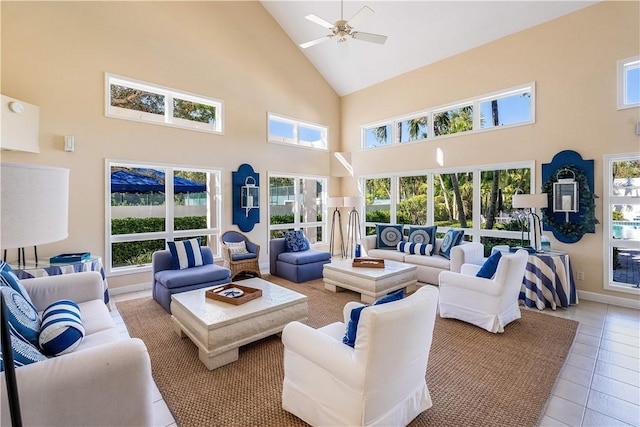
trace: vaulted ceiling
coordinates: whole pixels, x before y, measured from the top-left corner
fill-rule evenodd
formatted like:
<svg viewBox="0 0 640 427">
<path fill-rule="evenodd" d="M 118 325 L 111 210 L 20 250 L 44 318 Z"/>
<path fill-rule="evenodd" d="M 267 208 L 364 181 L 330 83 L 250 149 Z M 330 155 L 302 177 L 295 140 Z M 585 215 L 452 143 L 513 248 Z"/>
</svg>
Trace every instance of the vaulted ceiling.
<svg viewBox="0 0 640 427">
<path fill-rule="evenodd" d="M 355 30 L 388 36 L 386 43 L 381 45 L 348 38 L 346 42 L 338 43 L 336 37 L 302 51 L 340 96 L 348 94 L 429 64 L 433 63 L 508 35 L 576 11 L 598 1 L 570 1 L 566 0 L 544 1 L 387 1 L 371 0 L 365 1 L 347 0 L 343 2 L 332 0 L 317 1 L 303 0 L 262 0 L 262 4 L 289 36 L 296 45 L 325 36 L 332 31 L 304 18 L 311 13 L 331 23 L 340 19 L 341 8 L 347 21 L 363 7 L 367 6 L 375 11 L 361 22 Z"/>
</svg>

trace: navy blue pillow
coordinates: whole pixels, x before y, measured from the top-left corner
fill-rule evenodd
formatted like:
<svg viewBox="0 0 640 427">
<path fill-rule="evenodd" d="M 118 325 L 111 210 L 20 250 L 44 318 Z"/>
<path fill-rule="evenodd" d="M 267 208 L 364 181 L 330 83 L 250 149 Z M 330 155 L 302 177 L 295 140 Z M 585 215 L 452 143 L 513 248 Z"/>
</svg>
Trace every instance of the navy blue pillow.
<svg viewBox="0 0 640 427">
<path fill-rule="evenodd" d="M 286 248 L 287 252 L 300 252 L 309 250 L 310 246 L 308 241 L 301 230 L 297 230 L 293 231 L 287 231 L 284 236 Z"/>
<path fill-rule="evenodd" d="M 476 277 L 480 277 L 490 279 L 494 276 L 497 269 L 498 264 L 501 257 L 501 251 L 495 251 L 483 264 L 479 271 L 477 272 Z"/>
<path fill-rule="evenodd" d="M 464 230 L 459 230 L 449 229 L 446 233 L 441 245 L 440 248 L 439 254 L 447 259 L 450 259 L 450 252 L 453 247 L 459 244 L 462 240 L 464 234 Z"/>
<path fill-rule="evenodd" d="M 436 236 L 437 226 L 431 226 L 427 227 L 410 227 L 408 241 L 410 242 L 417 243 L 432 244 L 430 256 L 435 250 Z"/>
<path fill-rule="evenodd" d="M 396 249 L 398 244 L 403 240 L 403 225 L 376 224 L 376 230 L 377 236 L 376 247 L 379 249 Z"/>
<path fill-rule="evenodd" d="M 345 335 L 343 338 L 343 343 L 352 347 L 354 347 L 355 343 L 358 325 L 361 313 L 363 309 L 369 307 L 365 305 L 355 308 L 351 312 Z M 375 301 L 373 305 L 379 305 L 403 299 L 404 295 L 404 289 L 401 289 L 385 296 Z"/>
</svg>

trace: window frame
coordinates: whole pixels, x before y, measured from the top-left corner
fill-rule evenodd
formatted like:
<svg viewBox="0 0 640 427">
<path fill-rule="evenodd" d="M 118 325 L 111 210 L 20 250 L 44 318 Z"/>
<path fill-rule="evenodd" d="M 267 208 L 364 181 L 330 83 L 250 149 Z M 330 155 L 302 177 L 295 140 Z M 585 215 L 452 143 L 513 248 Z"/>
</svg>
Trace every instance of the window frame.
<svg viewBox="0 0 640 427">
<path fill-rule="evenodd" d="M 627 103 L 626 101 L 628 80 L 627 82 L 627 68 L 640 68 L 640 56 L 634 56 L 617 61 L 617 109 L 619 110 L 640 107 L 640 101 L 633 103 Z"/>
<path fill-rule="evenodd" d="M 321 151 L 328 151 L 329 141 L 329 127 L 324 125 L 302 120 L 271 112 L 267 112 L 267 142 L 271 143 L 297 147 Z M 288 141 L 283 138 L 277 138 L 271 134 L 271 120 L 293 125 L 293 137 Z M 321 135 L 320 146 L 319 148 L 300 140 L 300 128 L 306 128 L 319 131 Z"/>
<path fill-rule="evenodd" d="M 142 81 L 105 72 L 105 117 L 121 119 L 144 123 L 153 124 L 222 135 L 224 134 L 224 102 L 221 100 Z M 111 105 L 111 84 L 145 91 L 165 97 L 165 110 L 163 115 L 153 119 L 141 117 L 142 111 L 136 118 L 135 111 L 117 107 Z M 215 108 L 215 121 L 213 125 L 181 118 L 173 117 L 173 102 L 174 98 L 186 101 L 208 105 Z"/>
<path fill-rule="evenodd" d="M 184 238 L 195 237 L 205 234 L 210 236 L 208 245 L 212 250 L 216 259 L 221 257 L 219 237 L 221 233 L 222 215 L 222 207 L 223 169 L 221 168 L 135 161 L 111 159 L 105 159 L 105 261 L 104 265 L 107 276 L 113 276 L 151 271 L 151 264 L 136 265 L 121 267 L 113 267 L 112 243 L 117 243 L 164 239 L 166 249 L 166 242 Z M 138 168 L 161 168 L 166 170 L 165 177 L 167 182 L 165 196 L 165 230 L 145 233 L 112 234 L 111 189 L 111 168 L 115 166 Z M 215 175 L 215 184 L 206 190 L 215 193 L 209 197 L 213 200 L 207 211 L 207 216 L 214 219 L 207 229 L 174 230 L 174 199 L 173 178 L 175 169 L 181 171 L 185 170 L 200 171 Z"/>
<path fill-rule="evenodd" d="M 536 82 L 530 82 L 524 84 L 477 96 L 448 103 L 409 113 L 364 124 L 360 126 L 360 150 L 368 150 L 400 146 L 409 144 L 426 142 L 476 133 L 487 132 L 521 126 L 535 124 L 536 120 L 535 112 L 536 92 Z M 530 92 L 530 116 L 529 120 L 504 125 L 481 128 L 481 113 L 480 104 L 489 100 L 499 99 L 523 92 Z M 473 109 L 472 122 L 472 129 L 458 132 L 445 134 L 436 136 L 434 129 L 434 116 L 440 113 L 468 106 Z M 397 128 L 398 124 L 419 117 L 428 117 L 427 137 L 411 141 L 399 142 Z M 366 147 L 366 131 L 370 129 L 390 125 L 391 133 L 387 136 L 388 144 Z"/>
<path fill-rule="evenodd" d="M 615 161 L 636 160 L 640 160 L 640 154 L 636 153 L 623 153 L 617 154 L 605 155 L 603 163 L 603 186 L 604 190 L 603 203 L 603 258 L 605 262 L 603 264 L 603 289 L 607 290 L 640 295 L 640 288 L 636 288 L 632 287 L 627 284 L 617 284 L 613 279 L 613 258 L 612 254 L 613 248 L 618 247 L 630 248 L 640 250 L 640 240 L 622 240 L 614 239 L 612 233 L 612 222 L 613 220 L 610 206 L 618 201 L 622 204 L 640 204 L 640 197 L 624 197 L 614 196 L 610 193 L 613 186 L 613 175 L 612 166 Z"/>
</svg>

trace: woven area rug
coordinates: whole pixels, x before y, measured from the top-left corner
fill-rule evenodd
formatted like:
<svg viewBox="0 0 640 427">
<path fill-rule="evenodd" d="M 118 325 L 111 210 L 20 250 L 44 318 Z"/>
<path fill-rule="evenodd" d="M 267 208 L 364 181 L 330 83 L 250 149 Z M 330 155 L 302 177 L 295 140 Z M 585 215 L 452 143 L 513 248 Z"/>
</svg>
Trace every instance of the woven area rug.
<svg viewBox="0 0 640 427">
<path fill-rule="evenodd" d="M 409 426 L 532 426 L 537 424 L 576 333 L 578 322 L 522 309 L 522 318 L 508 325 L 503 334 L 491 334 L 481 329 L 457 320 L 437 318 L 426 376 L 434 407 L 419 415 Z M 132 337 L 141 338 L 147 346 L 152 363 L 153 377 L 179 426 L 303 426 L 307 424 L 281 408 L 283 346 L 278 335 L 241 347 L 238 361 L 209 372 L 198 359 L 197 349 L 188 338 L 180 339 L 173 331 L 170 316 L 150 297 L 116 303 Z M 273 277 L 267 277 L 270 281 L 308 295 L 310 311 L 308 324 L 316 328 L 342 319 L 342 307 L 348 300 L 359 300 L 359 295 L 350 291 L 335 293 L 325 291 L 321 280 L 297 284 Z"/>
</svg>

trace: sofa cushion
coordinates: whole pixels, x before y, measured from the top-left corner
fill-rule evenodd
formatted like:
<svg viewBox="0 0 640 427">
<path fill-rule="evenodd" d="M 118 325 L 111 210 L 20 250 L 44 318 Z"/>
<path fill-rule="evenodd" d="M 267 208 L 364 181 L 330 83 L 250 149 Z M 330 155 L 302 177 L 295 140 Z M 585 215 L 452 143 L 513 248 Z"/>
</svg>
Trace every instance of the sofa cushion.
<svg viewBox="0 0 640 427">
<path fill-rule="evenodd" d="M 225 279 L 229 277 L 230 273 L 229 269 L 224 268 L 213 264 L 207 264 L 200 266 L 191 268 L 184 270 L 164 270 L 160 271 L 155 274 L 155 280 L 168 289 L 177 288 L 203 283 L 211 282 Z"/>
<path fill-rule="evenodd" d="M 417 227 L 413 226 L 409 228 L 408 242 L 418 243 L 431 244 L 431 251 L 430 255 L 434 255 L 435 247 L 437 226 L 421 227 Z"/>
<path fill-rule="evenodd" d="M 439 253 L 441 255 L 448 259 L 450 258 L 450 252 L 453 247 L 459 244 L 462 240 L 464 234 L 464 230 L 449 229 L 446 233 L 441 245 Z"/>
<path fill-rule="evenodd" d="M 420 266 L 424 266 L 436 268 L 445 270 L 449 270 L 450 268 L 451 261 L 439 255 L 428 256 L 418 255 L 406 255 L 404 261 L 406 263 L 415 265 Z"/>
<path fill-rule="evenodd" d="M 0 291 L 3 295 L 6 308 L 7 319 L 12 332 L 16 337 L 37 347 L 38 345 L 38 338 L 41 326 L 41 321 L 38 312 L 32 304 L 23 298 L 19 292 L 8 286 L 0 286 Z"/>
<path fill-rule="evenodd" d="M 480 277 L 490 279 L 494 276 L 497 269 L 498 264 L 502 254 L 500 251 L 496 251 L 488 257 L 476 274 L 476 277 Z"/>
<path fill-rule="evenodd" d="M 357 329 L 362 310 L 370 306 L 365 305 L 356 308 L 351 311 L 350 316 L 343 339 L 343 343 L 352 347 L 354 347 L 357 334 Z M 404 289 L 400 289 L 375 301 L 373 305 L 379 305 L 400 300 L 404 297 Z"/>
<path fill-rule="evenodd" d="M 403 240 L 403 225 L 377 224 L 376 227 L 377 240 L 376 245 L 377 249 L 396 249 L 398 244 Z"/>
<path fill-rule="evenodd" d="M 306 251 L 300 252 L 284 252 L 278 255 L 278 260 L 290 264 L 301 265 L 330 260 L 331 256 L 329 252 L 324 251 L 312 250 L 311 249 Z"/>
<path fill-rule="evenodd" d="M 400 262 L 404 262 L 405 256 L 408 255 L 404 253 L 396 250 L 380 249 L 370 249 L 367 254 L 370 257 L 375 258 L 379 258 L 396 261 Z"/>
<path fill-rule="evenodd" d="M 201 266 L 204 264 L 200 246 L 199 239 L 196 238 L 174 242 L 167 242 L 172 258 L 173 268 L 176 269 L 183 269 Z"/>
<path fill-rule="evenodd" d="M 432 245 L 425 243 L 417 243 L 407 242 L 403 241 L 403 242 L 398 243 L 397 250 L 404 253 L 409 254 L 417 254 L 421 255 L 430 256 L 432 252 Z"/>
<path fill-rule="evenodd" d="M 246 253 L 238 254 L 233 254 L 231 255 L 231 259 L 234 261 L 239 261 L 248 259 L 252 259 L 256 258 L 257 255 L 253 253 L 247 252 Z"/>
<path fill-rule="evenodd" d="M 53 303 L 43 311 L 42 326 L 39 338 L 39 345 L 45 355 L 56 356 L 73 352 L 81 343 L 85 335 L 85 329 L 84 329 L 78 305 L 74 302 L 69 300 L 61 300 Z"/>
<path fill-rule="evenodd" d="M 302 230 L 295 230 L 293 231 L 286 231 L 284 237 L 285 241 L 285 245 L 287 252 L 301 252 L 306 251 L 310 249 L 309 243 Z"/>
</svg>

